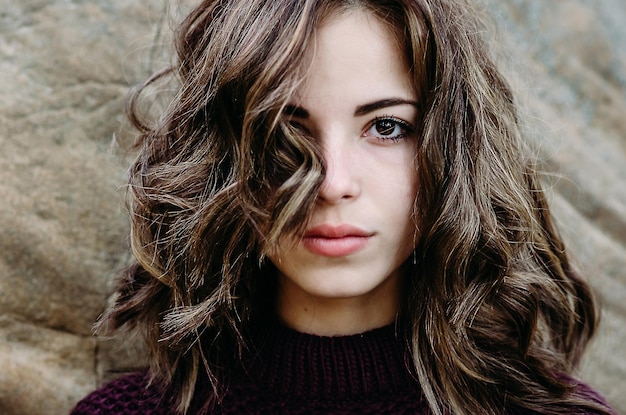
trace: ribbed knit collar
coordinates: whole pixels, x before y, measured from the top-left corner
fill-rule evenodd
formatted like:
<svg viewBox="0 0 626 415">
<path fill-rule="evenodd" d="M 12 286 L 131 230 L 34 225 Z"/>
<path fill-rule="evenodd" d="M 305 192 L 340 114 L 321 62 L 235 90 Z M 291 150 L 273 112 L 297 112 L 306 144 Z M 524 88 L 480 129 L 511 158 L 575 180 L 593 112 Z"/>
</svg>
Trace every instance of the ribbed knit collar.
<svg viewBox="0 0 626 415">
<path fill-rule="evenodd" d="M 272 394 L 306 400 L 350 400 L 380 397 L 390 398 L 396 394 L 419 393 L 419 387 L 407 368 L 407 362 L 404 344 L 392 325 L 373 330 L 362 334 L 346 336 L 328 337 L 304 334 L 280 325 L 272 325 L 261 334 L 258 342 L 259 352 L 249 369 L 249 377 L 268 393 Z"/>
</svg>

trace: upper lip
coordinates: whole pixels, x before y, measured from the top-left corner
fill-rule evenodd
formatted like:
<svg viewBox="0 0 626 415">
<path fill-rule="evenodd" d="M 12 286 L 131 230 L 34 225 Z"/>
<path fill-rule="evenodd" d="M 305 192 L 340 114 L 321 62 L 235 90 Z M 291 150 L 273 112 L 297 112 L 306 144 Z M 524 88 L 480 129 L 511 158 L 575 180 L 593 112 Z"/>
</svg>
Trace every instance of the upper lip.
<svg viewBox="0 0 626 415">
<path fill-rule="evenodd" d="M 336 238 L 349 237 L 349 236 L 356 237 L 367 237 L 372 235 L 372 233 L 351 225 L 345 224 L 338 225 L 322 224 L 309 229 L 305 232 L 304 237 Z"/>
</svg>

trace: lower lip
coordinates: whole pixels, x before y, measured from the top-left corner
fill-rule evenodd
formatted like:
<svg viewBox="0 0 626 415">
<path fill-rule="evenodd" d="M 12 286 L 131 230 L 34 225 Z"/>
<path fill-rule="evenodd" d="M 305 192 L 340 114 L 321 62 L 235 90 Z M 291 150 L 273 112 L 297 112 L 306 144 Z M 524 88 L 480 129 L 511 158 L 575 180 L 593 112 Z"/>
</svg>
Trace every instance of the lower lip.
<svg viewBox="0 0 626 415">
<path fill-rule="evenodd" d="M 306 249 L 315 254 L 330 257 L 341 257 L 353 254 L 364 248 L 367 244 L 370 238 L 369 236 L 347 236 L 345 237 L 335 238 L 313 237 L 305 237 L 303 240 L 303 244 Z"/>
</svg>

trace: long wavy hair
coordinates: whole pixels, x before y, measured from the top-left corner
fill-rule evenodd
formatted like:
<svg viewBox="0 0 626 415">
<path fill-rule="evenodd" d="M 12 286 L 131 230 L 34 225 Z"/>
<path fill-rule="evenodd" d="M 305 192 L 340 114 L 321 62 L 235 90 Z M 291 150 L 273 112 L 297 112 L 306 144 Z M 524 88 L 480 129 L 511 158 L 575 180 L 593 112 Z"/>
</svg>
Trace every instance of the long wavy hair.
<svg viewBox="0 0 626 415">
<path fill-rule="evenodd" d="M 140 331 L 151 351 L 150 374 L 172 394 L 181 414 L 189 408 L 199 376 L 207 376 L 213 388 L 207 403 L 219 400 L 233 366 L 241 363 L 252 322 L 266 313 L 273 300 L 272 266 L 265 256 L 281 238 L 304 230 L 326 170 L 318 146 L 283 120 L 283 111 L 305 76 L 316 31 L 329 15 L 357 8 L 375 14 L 394 33 L 406 56 L 420 101 L 417 164 L 420 186 L 415 204 L 419 220 L 416 249 L 404 282 L 407 288 L 399 314 L 414 372 L 434 414 L 500 414 L 507 410 L 531 410 L 546 414 L 572 413 L 575 408 L 591 408 L 601 413 L 608 411 L 581 394 L 568 380 L 598 322 L 590 289 L 571 266 L 542 192 L 531 153 L 522 141 L 520 121 L 510 87 L 496 67 L 480 34 L 484 30 L 468 2 L 447 0 L 204 0 L 186 17 L 176 33 L 176 62 L 138 88 L 130 99 L 130 118 L 139 131 L 139 153 L 130 170 L 128 194 L 131 217 L 131 246 L 136 262 L 122 277 L 115 302 L 100 322 L 100 327 Z M 176 92 L 160 115 L 149 120 L 139 111 L 141 91 L 166 79 L 174 83 Z"/>
</svg>

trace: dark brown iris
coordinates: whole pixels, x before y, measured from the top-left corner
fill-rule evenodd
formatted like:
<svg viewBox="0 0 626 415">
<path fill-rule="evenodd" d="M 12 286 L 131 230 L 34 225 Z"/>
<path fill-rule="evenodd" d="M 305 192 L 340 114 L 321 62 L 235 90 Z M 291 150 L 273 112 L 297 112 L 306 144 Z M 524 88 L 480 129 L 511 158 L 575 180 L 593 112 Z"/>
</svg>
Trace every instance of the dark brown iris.
<svg viewBox="0 0 626 415">
<path fill-rule="evenodd" d="M 388 135 L 392 134 L 394 130 L 396 125 L 394 121 L 388 120 L 378 120 L 375 127 L 377 132 L 378 133 L 385 136 Z"/>
</svg>

